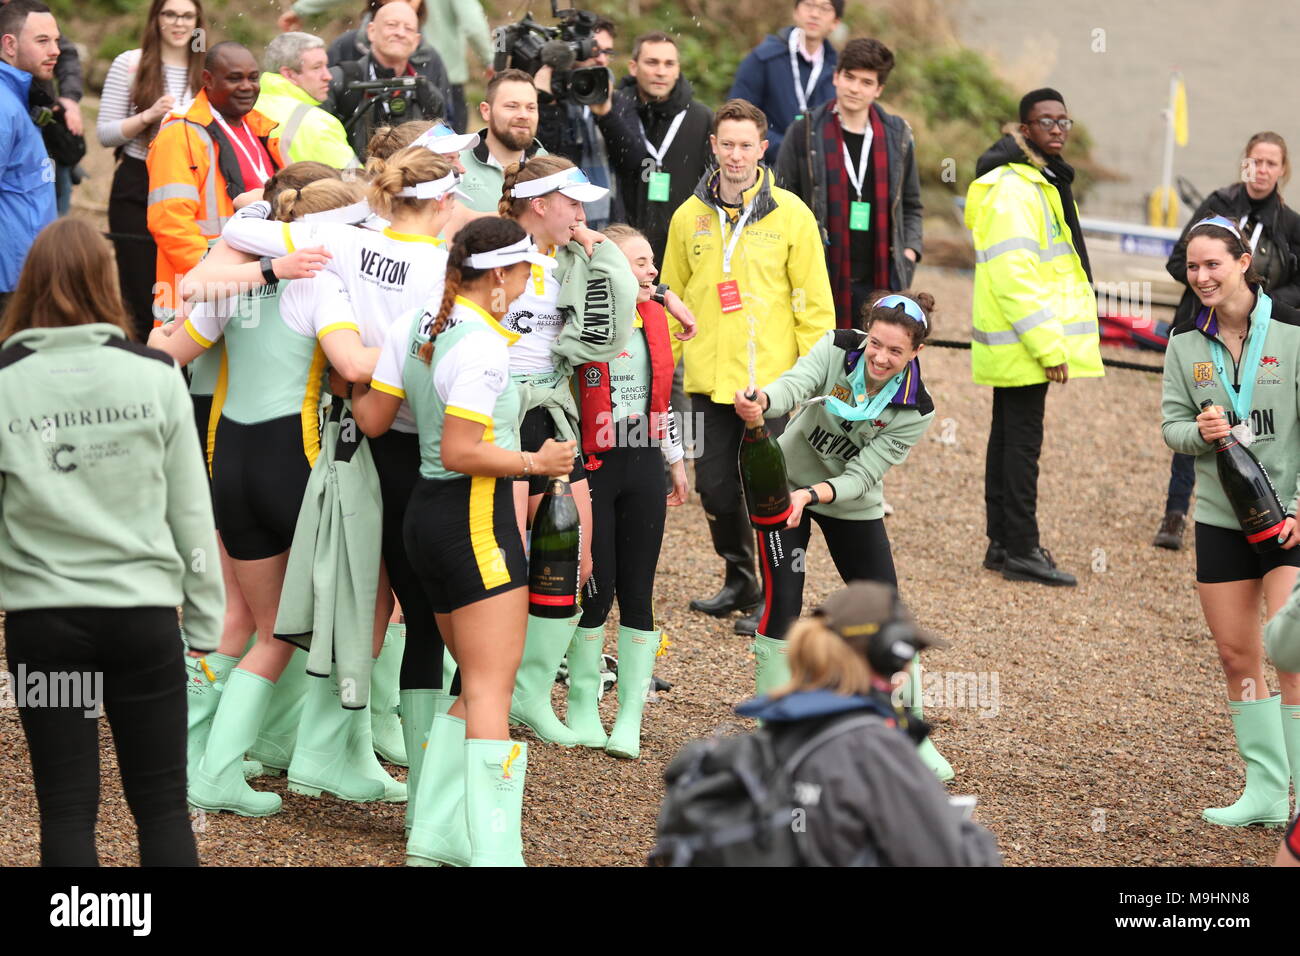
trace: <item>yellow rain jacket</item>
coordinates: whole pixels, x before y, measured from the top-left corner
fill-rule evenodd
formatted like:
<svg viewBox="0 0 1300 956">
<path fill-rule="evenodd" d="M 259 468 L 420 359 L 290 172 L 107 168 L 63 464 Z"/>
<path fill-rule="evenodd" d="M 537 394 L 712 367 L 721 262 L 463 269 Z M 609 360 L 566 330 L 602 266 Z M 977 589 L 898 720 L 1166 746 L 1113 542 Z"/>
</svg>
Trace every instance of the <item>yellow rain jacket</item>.
<svg viewBox="0 0 1300 956">
<path fill-rule="evenodd" d="M 334 116 L 320 108 L 320 104 L 305 91 L 278 73 L 262 72 L 260 80 L 260 93 L 254 109 L 278 125 L 276 131 L 280 144 L 281 155 L 289 162 L 316 161 L 340 169 L 359 166 L 341 122 Z"/>
<path fill-rule="evenodd" d="M 971 183 L 967 196 L 964 220 L 972 232 L 976 254 L 973 309 L 972 376 L 976 384 L 1006 387 L 1033 385 L 1048 381 L 1044 369 L 1068 362 L 1070 378 L 1102 377 L 1096 299 L 1066 225 L 1060 195 L 1035 164 L 1012 162 L 997 167 Z M 1024 150 L 1031 163 L 1037 159 L 1030 150 Z"/>
<path fill-rule="evenodd" d="M 735 247 L 729 276 L 722 273 L 723 249 L 718 210 L 713 204 L 712 185 L 717 169 L 702 179 L 693 196 L 677 209 L 670 223 L 661 280 L 680 296 L 697 319 L 698 335 L 686 342 L 671 338 L 675 360 L 684 356 L 684 391 L 709 396 L 715 403 L 732 404 L 735 392 L 750 385 L 749 352 L 751 319 L 755 352 L 754 381 L 758 387 L 777 379 L 812 349 L 826 332 L 835 327 L 834 305 L 818 224 L 807 206 L 794 194 L 774 185 L 771 171 L 761 166 L 759 180 L 742 196 L 745 205 L 753 210 Z M 742 303 L 740 310 L 723 312 L 717 284 L 726 280 L 736 280 Z M 680 324 L 670 316 L 670 330 L 680 332 Z M 730 240 L 733 218 L 728 224 L 726 239 Z"/>
</svg>

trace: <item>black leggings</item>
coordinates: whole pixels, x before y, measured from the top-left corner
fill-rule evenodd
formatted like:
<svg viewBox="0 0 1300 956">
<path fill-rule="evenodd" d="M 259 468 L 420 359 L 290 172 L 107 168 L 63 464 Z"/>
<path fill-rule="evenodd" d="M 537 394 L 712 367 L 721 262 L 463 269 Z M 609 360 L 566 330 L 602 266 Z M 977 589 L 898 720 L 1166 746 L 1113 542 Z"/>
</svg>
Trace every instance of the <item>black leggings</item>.
<svg viewBox="0 0 1300 956">
<path fill-rule="evenodd" d="M 604 624 L 617 594 L 620 625 L 649 632 L 654 629 L 653 584 L 664 531 L 667 493 L 662 453 L 658 447 L 617 448 L 599 456 L 600 467 L 587 470 L 592 502 L 592 553 L 593 571 L 584 590 L 580 627 L 593 628 Z"/>
<path fill-rule="evenodd" d="M 411 493 L 419 478 L 420 456 L 418 435 L 391 430 L 368 442 L 379 478 L 383 506 L 382 553 L 391 586 L 401 605 L 407 636 L 399 680 L 399 689 L 442 689 L 444 644 L 437 626 L 433 610 L 408 557 L 403 535 L 404 520 Z"/>
<path fill-rule="evenodd" d="M 807 550 L 811 532 L 811 521 L 815 519 L 822 532 L 832 559 L 843 581 L 870 580 L 884 582 L 896 587 L 897 581 L 889 543 L 883 519 L 852 520 L 830 517 L 805 509 L 799 527 L 758 533 L 759 562 L 762 574 L 765 604 L 757 632 L 772 639 L 784 639 L 786 632 L 802 611 Z"/>
<path fill-rule="evenodd" d="M 197 852 L 186 803 L 186 682 L 176 610 L 172 608 L 66 608 L 8 612 L 5 624 L 8 666 L 15 675 L 14 690 L 31 685 L 31 674 L 46 674 L 46 687 L 68 689 L 78 683 L 67 679 L 81 674 L 102 677 L 102 701 L 114 738 L 124 793 L 137 825 L 141 866 L 198 866 Z M 53 701 L 19 700 L 19 714 L 27 740 L 41 822 L 41 860 L 43 866 L 98 866 L 94 834 L 99 802 L 99 723 L 85 714 L 95 708 L 88 690 Z"/>
<path fill-rule="evenodd" d="M 157 248 L 147 222 L 149 177 L 145 161 L 123 154 L 112 179 L 107 213 L 109 229 L 113 236 L 121 296 L 130 316 L 132 328 L 140 343 L 145 342 L 154 324 L 154 285 L 157 269 Z"/>
</svg>

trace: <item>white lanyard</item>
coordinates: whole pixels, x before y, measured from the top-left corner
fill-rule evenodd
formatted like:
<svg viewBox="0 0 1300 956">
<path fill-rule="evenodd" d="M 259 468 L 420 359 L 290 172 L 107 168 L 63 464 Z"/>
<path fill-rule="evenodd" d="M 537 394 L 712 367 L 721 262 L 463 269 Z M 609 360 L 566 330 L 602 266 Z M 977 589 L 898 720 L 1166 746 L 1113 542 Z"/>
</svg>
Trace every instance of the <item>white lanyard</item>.
<svg viewBox="0 0 1300 956">
<path fill-rule="evenodd" d="M 747 221 L 753 209 L 754 205 L 752 201 L 744 210 L 733 228 L 730 241 L 726 243 L 724 248 L 722 268 L 724 274 L 731 274 L 731 260 L 736 246 Z M 722 238 L 726 236 L 726 216 L 721 207 L 714 206 L 718 213 Z"/>
<path fill-rule="evenodd" d="M 789 44 L 790 56 L 795 92 L 798 100 L 801 113 L 808 110 L 808 99 L 812 94 L 824 66 L 824 49 L 819 49 L 818 53 L 812 60 L 812 67 L 806 90 L 801 83 L 799 65 L 799 55 L 798 51 L 803 41 L 803 30 L 796 28 L 791 31 Z"/>
<path fill-rule="evenodd" d="M 249 164 L 261 178 L 263 182 L 272 175 L 269 167 L 256 155 L 260 150 L 251 153 L 219 113 L 214 112 L 213 114 L 219 124 L 226 133 L 228 138 L 244 157 L 248 160 Z M 246 125 L 241 122 L 241 124 L 250 137 L 253 135 Z M 246 184 L 249 188 L 253 188 L 252 184 Z"/>
<path fill-rule="evenodd" d="M 1262 231 L 1262 222 L 1257 222 L 1249 242 L 1249 246 L 1251 254 L 1255 254 L 1259 238 Z M 1248 215 L 1242 217 L 1239 223 L 1239 227 L 1244 229 L 1249 217 Z"/>
<path fill-rule="evenodd" d="M 662 170 L 663 159 L 671 145 L 688 111 L 684 109 L 675 116 L 661 144 L 657 149 L 651 143 L 645 131 L 644 124 L 640 123 L 642 137 L 647 151 L 656 164 L 656 170 Z"/>
<path fill-rule="evenodd" d="M 863 135 L 863 143 L 855 177 L 851 156 L 846 142 L 844 142 L 843 149 L 846 173 L 857 195 L 858 201 L 862 201 L 862 189 L 864 184 L 868 158 L 874 135 L 869 119 Z"/>
</svg>

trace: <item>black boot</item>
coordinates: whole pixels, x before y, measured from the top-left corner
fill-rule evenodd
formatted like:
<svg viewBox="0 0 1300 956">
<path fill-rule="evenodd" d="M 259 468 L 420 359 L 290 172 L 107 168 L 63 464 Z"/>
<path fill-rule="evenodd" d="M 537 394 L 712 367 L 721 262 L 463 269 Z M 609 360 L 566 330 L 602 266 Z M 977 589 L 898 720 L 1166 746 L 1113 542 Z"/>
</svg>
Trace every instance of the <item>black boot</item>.
<svg viewBox="0 0 1300 956">
<path fill-rule="evenodd" d="M 1166 513 L 1164 517 L 1153 542 L 1154 546 L 1172 550 L 1181 550 L 1183 546 L 1183 534 L 1185 519 L 1185 513 L 1172 511 Z"/>
<path fill-rule="evenodd" d="M 725 616 L 736 610 L 746 612 L 754 608 L 761 600 L 759 585 L 754 572 L 754 534 L 745 513 L 739 511 L 728 515 L 710 516 L 709 525 L 715 551 L 726 563 L 724 584 L 717 594 L 705 600 L 692 600 L 689 606 L 693 610 L 719 617 Z"/>
<path fill-rule="evenodd" d="M 983 567 L 990 570 L 999 571 L 1003 570 L 1007 557 L 1006 549 L 1001 543 L 990 540 L 983 562 Z"/>
<path fill-rule="evenodd" d="M 733 631 L 737 634 L 751 637 L 755 635 L 762 616 L 762 609 L 761 607 L 750 613 L 744 615 L 736 620 L 733 625 Z"/>
<path fill-rule="evenodd" d="M 1004 579 L 1016 581 L 1028 581 L 1055 586 L 1075 586 L 1077 582 L 1075 577 L 1066 572 L 1058 570 L 1050 554 L 1046 549 L 1038 547 L 1025 554 L 1008 554 L 1002 571 Z"/>
</svg>

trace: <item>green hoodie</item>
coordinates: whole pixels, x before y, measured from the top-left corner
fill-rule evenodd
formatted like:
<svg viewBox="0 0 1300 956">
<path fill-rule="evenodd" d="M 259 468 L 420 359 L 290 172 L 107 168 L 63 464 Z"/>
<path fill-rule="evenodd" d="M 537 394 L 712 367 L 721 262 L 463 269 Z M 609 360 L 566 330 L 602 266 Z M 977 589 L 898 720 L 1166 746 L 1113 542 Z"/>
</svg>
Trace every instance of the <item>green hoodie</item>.
<svg viewBox="0 0 1300 956">
<path fill-rule="evenodd" d="M 225 598 L 210 497 L 184 379 L 168 355 L 127 341 L 121 331 L 104 323 L 53 329 L 29 329 L 12 336 L 0 346 L 0 407 L 3 411 L 0 452 L 0 603 L 6 611 L 50 608 L 183 606 L 186 634 L 192 649 L 212 652 L 218 645 Z"/>
<path fill-rule="evenodd" d="M 1165 442 L 1174 451 L 1196 456 L 1197 492 L 1194 521 L 1213 526 L 1238 530 L 1241 526 L 1221 489 L 1213 447 L 1202 440 L 1195 419 L 1205 398 L 1223 408 L 1231 424 L 1236 424 L 1236 417 L 1215 368 L 1211 342 L 1218 337 L 1218 322 L 1210 310 L 1203 308 L 1191 323 L 1174 328 L 1166 353 L 1162 401 L 1162 429 Z M 1252 400 L 1251 419 L 1256 438 L 1250 449 L 1266 470 L 1284 508 L 1291 514 L 1296 514 L 1297 473 L 1300 468 L 1300 312 L 1276 302 L 1261 292 L 1251 318 L 1256 321 L 1265 309 L 1271 308 L 1271 318 L 1259 366 Z M 1241 371 L 1237 362 L 1231 371 L 1236 387 Z M 1233 361 L 1225 346 L 1225 360 Z"/>
<path fill-rule="evenodd" d="M 791 489 L 828 481 L 836 491 L 834 501 L 810 506 L 812 511 L 832 517 L 851 520 L 869 520 L 883 518 L 882 477 L 891 466 L 901 464 L 934 419 L 934 406 L 920 376 L 919 362 L 913 360 L 911 372 L 876 419 L 855 422 L 839 418 L 821 404 L 807 406 L 794 418 L 778 442 L 785 459 Z M 861 331 L 849 329 L 828 331 L 790 370 L 764 389 L 769 398 L 768 419 L 789 413 L 799 402 L 815 396 L 830 395 L 852 405 L 849 373 L 861 359 L 866 337 Z"/>
</svg>

